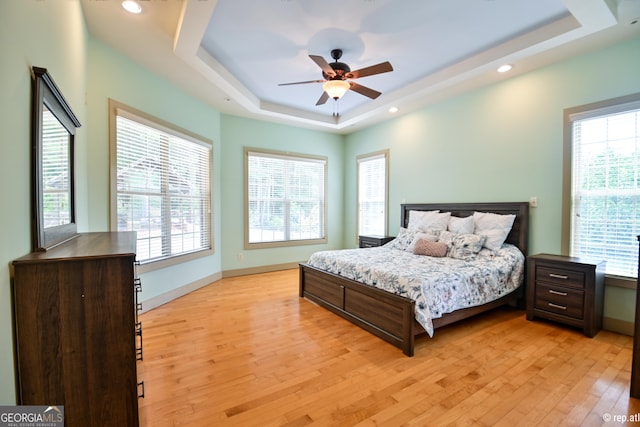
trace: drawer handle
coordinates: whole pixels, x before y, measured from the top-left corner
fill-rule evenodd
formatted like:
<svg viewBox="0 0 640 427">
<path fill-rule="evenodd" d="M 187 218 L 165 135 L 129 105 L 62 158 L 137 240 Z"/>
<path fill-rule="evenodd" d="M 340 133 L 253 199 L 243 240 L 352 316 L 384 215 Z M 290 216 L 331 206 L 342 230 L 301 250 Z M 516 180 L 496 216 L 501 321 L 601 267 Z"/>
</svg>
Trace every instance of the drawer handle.
<svg viewBox="0 0 640 427">
<path fill-rule="evenodd" d="M 136 337 L 136 349 L 135 347 L 136 355 L 136 360 L 141 361 L 143 360 L 143 341 L 142 326 L 142 322 L 139 322 L 135 324 L 135 336 L 140 338 L 139 339 L 139 347 L 138 344 L 138 340 Z"/>
<path fill-rule="evenodd" d="M 565 280 L 569 278 L 567 275 L 562 275 L 550 273 L 549 276 L 550 277 Z"/>
<path fill-rule="evenodd" d="M 566 296 L 569 295 L 565 292 L 561 292 L 553 290 L 549 290 L 547 291 L 551 294 L 563 296 Z"/>
<path fill-rule="evenodd" d="M 548 303 L 548 306 L 559 309 L 565 310 L 568 308 L 565 306 L 563 306 L 552 303 Z"/>
</svg>

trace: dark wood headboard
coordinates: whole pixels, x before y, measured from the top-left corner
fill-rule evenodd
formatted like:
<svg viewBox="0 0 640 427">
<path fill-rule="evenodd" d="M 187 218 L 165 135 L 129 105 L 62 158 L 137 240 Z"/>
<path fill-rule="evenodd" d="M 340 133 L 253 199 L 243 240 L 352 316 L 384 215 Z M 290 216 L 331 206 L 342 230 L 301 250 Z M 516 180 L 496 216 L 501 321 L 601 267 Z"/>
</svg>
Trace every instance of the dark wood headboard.
<svg viewBox="0 0 640 427">
<path fill-rule="evenodd" d="M 452 216 L 463 217 L 471 216 L 475 211 L 502 214 L 512 214 L 516 215 L 512 229 L 505 242 L 513 244 L 519 248 L 526 257 L 528 253 L 529 213 L 529 202 L 489 202 L 487 203 L 436 203 L 414 204 L 401 204 L 401 226 L 406 228 L 409 220 L 409 212 L 412 210 L 421 211 L 440 210 L 440 212 L 451 212 Z"/>
</svg>

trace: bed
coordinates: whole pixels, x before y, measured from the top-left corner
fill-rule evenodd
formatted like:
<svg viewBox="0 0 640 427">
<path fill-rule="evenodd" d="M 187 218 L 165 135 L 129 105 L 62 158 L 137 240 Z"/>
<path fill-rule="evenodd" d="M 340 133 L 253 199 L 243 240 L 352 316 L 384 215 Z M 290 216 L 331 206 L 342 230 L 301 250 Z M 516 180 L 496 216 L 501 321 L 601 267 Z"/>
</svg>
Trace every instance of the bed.
<svg viewBox="0 0 640 427">
<path fill-rule="evenodd" d="M 525 288 L 524 283 L 525 272 L 521 271 L 519 275 L 519 283 L 510 291 L 494 299 L 450 312 L 438 313 L 425 328 L 424 319 L 416 320 L 416 298 L 383 289 L 385 284 L 367 284 L 368 277 L 351 274 L 351 278 L 346 272 L 325 271 L 326 267 L 316 261 L 321 267 L 310 265 L 316 254 L 306 263 L 299 264 L 299 295 L 346 319 L 399 348 L 408 356 L 413 356 L 414 352 L 415 336 L 426 333 L 433 334 L 433 330 L 506 304 L 516 304 L 524 307 Z M 401 204 L 401 234 L 409 225 L 410 217 L 418 212 L 450 212 L 452 217 L 467 218 L 477 212 L 514 216 L 511 229 L 502 246 L 506 249 L 512 246 L 518 249 L 523 258 L 521 267 L 524 271 L 524 261 L 527 255 L 529 220 L 529 204 L 525 202 L 496 202 L 488 203 Z M 365 251 L 372 262 L 382 264 L 384 257 L 384 248 L 348 249 L 342 255 L 355 255 L 359 251 Z M 415 280 L 410 271 L 401 281 Z M 322 259 L 326 252 L 340 253 L 343 251 L 323 251 L 317 255 Z M 384 245 L 393 247 L 394 241 Z M 412 265 L 408 257 L 405 265 Z M 407 257 L 416 256 L 400 254 Z M 379 267 L 374 264 L 371 268 Z"/>
</svg>

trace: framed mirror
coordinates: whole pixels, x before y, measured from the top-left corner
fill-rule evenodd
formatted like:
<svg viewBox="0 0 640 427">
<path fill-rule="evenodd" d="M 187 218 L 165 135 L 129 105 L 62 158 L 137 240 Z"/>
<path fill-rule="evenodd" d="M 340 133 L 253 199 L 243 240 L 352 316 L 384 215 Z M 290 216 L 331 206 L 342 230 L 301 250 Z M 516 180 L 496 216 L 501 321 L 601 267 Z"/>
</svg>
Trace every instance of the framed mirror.
<svg viewBox="0 0 640 427">
<path fill-rule="evenodd" d="M 32 178 L 33 182 L 32 213 L 32 241 L 34 251 L 44 251 L 77 235 L 75 211 L 74 174 L 74 138 L 77 130 L 81 125 L 45 68 L 32 67 Z"/>
</svg>

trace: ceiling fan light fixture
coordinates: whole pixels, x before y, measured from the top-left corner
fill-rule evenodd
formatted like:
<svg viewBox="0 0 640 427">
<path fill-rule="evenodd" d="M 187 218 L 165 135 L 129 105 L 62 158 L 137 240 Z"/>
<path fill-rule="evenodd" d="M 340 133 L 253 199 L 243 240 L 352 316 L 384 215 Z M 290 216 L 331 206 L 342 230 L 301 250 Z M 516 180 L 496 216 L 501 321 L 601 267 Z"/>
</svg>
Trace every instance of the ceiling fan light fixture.
<svg viewBox="0 0 640 427">
<path fill-rule="evenodd" d="M 339 99 L 345 94 L 347 90 L 349 90 L 350 86 L 349 82 L 342 80 L 328 80 L 322 85 L 323 89 L 329 96 L 335 100 Z"/>
<path fill-rule="evenodd" d="M 138 14 L 142 12 L 142 8 L 138 2 L 133 0 L 126 0 L 121 3 L 123 8 L 127 11 L 134 14 Z"/>
</svg>

